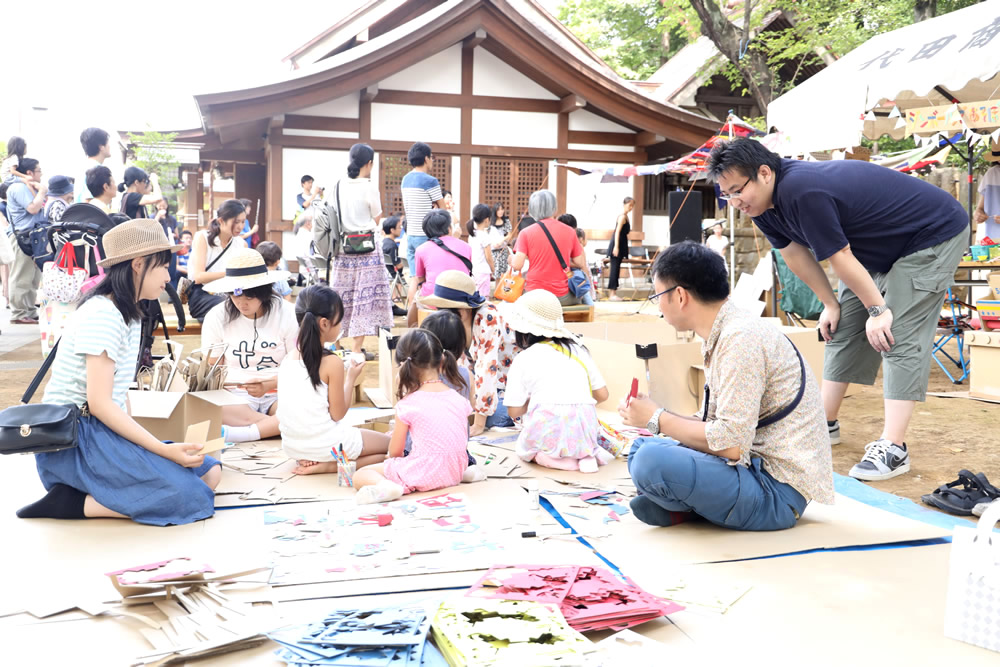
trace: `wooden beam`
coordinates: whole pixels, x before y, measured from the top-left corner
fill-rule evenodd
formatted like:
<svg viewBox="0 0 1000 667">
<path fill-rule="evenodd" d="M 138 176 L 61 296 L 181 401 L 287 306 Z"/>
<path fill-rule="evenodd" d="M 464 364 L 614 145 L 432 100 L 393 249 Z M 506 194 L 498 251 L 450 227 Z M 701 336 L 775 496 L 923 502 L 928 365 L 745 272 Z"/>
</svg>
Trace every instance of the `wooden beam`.
<svg viewBox="0 0 1000 667">
<path fill-rule="evenodd" d="M 369 41 L 369 30 L 366 26 L 366 28 L 355 36 L 355 41 L 359 44 Z"/>
<path fill-rule="evenodd" d="M 640 147 L 647 147 L 661 142 L 665 140 L 665 137 L 656 134 L 648 131 L 641 131 L 635 135 L 635 146 Z"/>
<path fill-rule="evenodd" d="M 556 180 L 555 187 L 557 203 L 557 213 L 567 213 L 567 170 L 563 168 L 556 168 Z M 567 151 L 571 133 L 569 130 L 569 114 L 564 112 L 559 114 L 557 124 L 557 144 L 559 151 Z M 565 164 L 566 160 L 559 160 L 560 163 Z"/>
<path fill-rule="evenodd" d="M 471 216 L 471 166 L 472 156 L 468 153 L 460 153 L 460 164 L 459 220 L 468 220 Z M 474 63 L 474 44 L 470 47 L 463 47 L 461 58 L 461 88 L 462 96 L 467 98 L 472 96 L 474 81 L 473 77 Z M 462 145 L 472 146 L 472 107 L 467 105 L 461 108 L 460 129 L 460 140 Z"/>
<path fill-rule="evenodd" d="M 543 159 L 562 159 L 574 161 L 595 161 L 634 164 L 641 164 L 645 157 L 645 152 L 616 152 L 612 151 L 519 147 L 480 145 L 449 144 L 434 142 L 433 147 L 436 154 L 486 156 Z M 346 150 L 359 141 L 355 139 L 341 138 L 290 136 L 274 132 L 269 139 L 271 145 L 298 148 L 325 150 Z M 375 151 L 407 153 L 413 142 L 385 140 L 366 140 Z"/>
<path fill-rule="evenodd" d="M 632 133 L 616 132 L 584 131 L 568 131 L 568 143 L 579 144 L 613 145 L 616 146 L 634 146 L 636 141 L 636 134 Z"/>
<path fill-rule="evenodd" d="M 264 150 L 246 150 L 221 148 L 212 150 L 200 150 L 200 156 L 202 159 L 225 162 L 234 162 L 260 164 L 264 164 L 266 160 L 266 156 Z"/>
<path fill-rule="evenodd" d="M 267 211 L 265 221 L 265 228 L 273 232 L 277 228 L 274 226 L 282 221 L 282 184 L 283 162 L 282 157 L 283 149 L 281 145 L 274 145 L 269 141 L 267 148 L 266 201 Z M 280 127 L 274 131 L 280 136 Z"/>
<path fill-rule="evenodd" d="M 476 30 L 473 34 L 463 40 L 463 49 L 465 50 L 472 51 L 487 38 L 487 32 L 481 28 Z"/>
<path fill-rule="evenodd" d="M 288 129 L 328 131 L 359 132 L 359 119 L 355 118 L 328 117 L 308 115 L 296 115 L 290 114 L 285 116 L 283 128 Z"/>
<path fill-rule="evenodd" d="M 452 94 L 390 90 L 380 90 L 378 99 L 378 103 L 389 104 L 448 107 L 461 108 L 467 106 L 474 108 L 497 110 L 520 111 L 552 113 L 559 113 L 561 102 L 554 100 L 541 100 L 522 98 Z"/>
<path fill-rule="evenodd" d="M 575 94 L 571 94 L 564 97 L 560 100 L 560 112 L 567 113 L 583 108 L 586 104 L 586 100 L 580 96 Z"/>
<path fill-rule="evenodd" d="M 644 198 L 645 192 L 645 186 L 647 177 L 643 176 L 635 175 L 632 179 L 633 190 L 632 195 L 635 201 L 632 213 L 632 230 L 636 232 L 643 231 Z"/>
<path fill-rule="evenodd" d="M 364 142 L 369 142 L 371 137 L 371 101 L 366 100 L 363 94 L 359 99 L 359 124 L 358 128 L 359 136 L 359 141 Z"/>
<path fill-rule="evenodd" d="M 379 87 L 377 83 L 365 87 L 367 88 L 361 91 L 361 99 L 366 102 L 371 103 L 379 94 Z"/>
</svg>

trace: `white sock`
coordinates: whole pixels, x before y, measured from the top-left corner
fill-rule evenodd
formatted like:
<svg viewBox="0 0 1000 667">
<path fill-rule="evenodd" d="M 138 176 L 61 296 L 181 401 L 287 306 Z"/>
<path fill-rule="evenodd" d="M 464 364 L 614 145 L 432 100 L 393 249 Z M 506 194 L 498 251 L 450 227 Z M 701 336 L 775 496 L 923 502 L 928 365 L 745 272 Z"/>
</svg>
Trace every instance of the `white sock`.
<svg viewBox="0 0 1000 667">
<path fill-rule="evenodd" d="M 399 499 L 404 493 L 403 487 L 387 479 L 383 479 L 375 485 L 366 486 L 358 490 L 355 498 L 357 504 L 371 504 L 389 502 Z"/>
<path fill-rule="evenodd" d="M 222 425 L 222 437 L 226 443 L 234 443 L 251 442 L 261 440 L 261 436 L 258 428 L 256 424 L 252 424 L 244 427 Z"/>
<path fill-rule="evenodd" d="M 578 460 L 578 464 L 580 472 L 587 473 L 595 473 L 598 469 L 598 463 L 596 457 L 585 457 Z"/>
<path fill-rule="evenodd" d="M 479 482 L 484 480 L 488 477 L 479 465 L 469 465 L 463 473 L 462 480 L 463 483 L 470 483 Z"/>
</svg>

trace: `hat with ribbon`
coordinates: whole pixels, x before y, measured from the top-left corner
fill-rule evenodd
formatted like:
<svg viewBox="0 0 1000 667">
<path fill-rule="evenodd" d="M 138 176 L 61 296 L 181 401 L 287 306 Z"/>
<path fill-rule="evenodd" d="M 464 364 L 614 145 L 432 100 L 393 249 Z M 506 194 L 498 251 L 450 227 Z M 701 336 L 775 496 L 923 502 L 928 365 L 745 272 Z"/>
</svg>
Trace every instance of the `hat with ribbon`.
<svg viewBox="0 0 1000 667">
<path fill-rule="evenodd" d="M 984 153 L 984 160 L 988 162 L 1000 162 L 1000 142 L 991 139 L 990 146 L 990 150 Z"/>
<path fill-rule="evenodd" d="M 122 262 L 168 250 L 175 253 L 179 251 L 182 246 L 170 244 L 161 225 L 152 219 L 134 219 L 121 223 L 103 235 L 102 242 L 106 257 L 97 263 L 102 267 L 107 268 Z"/>
<path fill-rule="evenodd" d="M 290 274 L 286 271 L 269 271 L 263 258 L 258 251 L 246 247 L 233 250 L 226 264 L 225 277 L 206 284 L 202 288 L 207 292 L 217 294 L 234 294 L 238 296 L 245 290 L 270 284 L 288 279 Z"/>
<path fill-rule="evenodd" d="M 438 308 L 452 308 L 477 309 L 485 304 L 485 298 L 479 293 L 473 278 L 466 273 L 458 270 L 447 270 L 441 272 L 436 279 L 432 296 L 418 297 L 418 302 L 422 305 Z"/>
<path fill-rule="evenodd" d="M 540 289 L 526 292 L 513 303 L 500 304 L 500 312 L 509 327 L 518 332 L 550 338 L 562 338 L 577 339 L 577 335 L 565 328 L 562 307 L 557 296 L 545 290 Z"/>
</svg>

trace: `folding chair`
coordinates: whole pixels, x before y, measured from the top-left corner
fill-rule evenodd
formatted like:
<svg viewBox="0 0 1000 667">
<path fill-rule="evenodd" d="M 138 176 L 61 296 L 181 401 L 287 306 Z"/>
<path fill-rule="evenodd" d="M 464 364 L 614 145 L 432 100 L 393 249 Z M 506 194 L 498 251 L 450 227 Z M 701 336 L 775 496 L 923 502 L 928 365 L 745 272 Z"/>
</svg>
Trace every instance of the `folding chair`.
<svg viewBox="0 0 1000 667">
<path fill-rule="evenodd" d="M 786 315 L 789 325 L 804 327 L 803 320 L 817 320 L 824 309 L 821 302 L 807 285 L 792 272 L 777 250 L 772 250 L 773 267 L 776 289 L 772 293 L 773 304 L 778 305 L 778 299 L 780 293 L 780 308 Z"/>
<path fill-rule="evenodd" d="M 936 331 L 937 339 L 932 347 L 931 354 L 933 359 L 954 384 L 961 384 L 969 375 L 970 364 L 964 353 L 964 330 L 971 328 L 962 318 L 960 310 L 963 303 L 954 299 L 950 287 L 943 305 L 950 309 L 950 316 L 942 318 Z M 939 354 L 944 356 L 963 373 L 956 379 L 939 358 Z M 958 350 L 958 359 L 953 358 L 943 347 L 953 339 L 956 341 Z M 956 306 L 960 308 L 956 313 Z"/>
<path fill-rule="evenodd" d="M 406 299 L 408 288 L 408 284 L 405 278 L 405 259 L 404 266 L 395 272 L 389 270 L 392 263 L 392 257 L 384 252 L 383 254 L 386 269 L 390 276 L 390 298 L 393 304 L 397 305 L 405 309 L 406 305 Z"/>
</svg>

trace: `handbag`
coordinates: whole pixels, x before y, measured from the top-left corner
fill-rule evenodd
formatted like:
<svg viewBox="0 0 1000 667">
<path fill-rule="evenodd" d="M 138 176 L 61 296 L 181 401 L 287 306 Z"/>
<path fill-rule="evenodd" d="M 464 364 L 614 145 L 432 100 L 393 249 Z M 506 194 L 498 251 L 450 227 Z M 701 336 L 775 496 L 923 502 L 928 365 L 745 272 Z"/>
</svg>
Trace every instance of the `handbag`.
<svg viewBox="0 0 1000 667">
<path fill-rule="evenodd" d="M 1000 636 L 996 631 L 996 620 L 1000 614 L 1000 535 L 992 531 L 1000 518 L 1000 502 L 994 501 L 980 518 L 976 528 L 959 526 L 954 529 L 950 556 L 948 586 L 944 616 L 944 636 L 995 651 L 1000 651 Z"/>
<path fill-rule="evenodd" d="M 46 263 L 42 272 L 42 287 L 49 299 L 65 303 L 72 303 L 78 300 L 82 294 L 82 287 L 89 277 L 89 265 L 81 268 L 77 264 L 75 246 L 68 242 L 63 244 L 54 262 Z M 89 264 L 89 253 L 85 253 L 85 263 Z"/>
<path fill-rule="evenodd" d="M 181 304 L 188 304 L 192 293 L 195 288 L 201 289 L 201 286 L 196 284 L 193 280 L 187 277 L 183 277 L 179 280 L 177 293 Z M 206 272 L 219 261 L 232 245 L 233 239 L 231 240 L 218 256 L 209 263 L 205 268 Z"/>
<path fill-rule="evenodd" d="M 86 279 L 81 287 L 81 295 L 85 294 L 103 280 L 105 275 L 104 269 L 100 266 L 101 256 L 99 246 L 95 243 L 92 247 L 96 265 L 97 265 L 97 273 L 93 276 Z"/>
<path fill-rule="evenodd" d="M 569 268 L 549 231 L 543 223 L 539 221 L 537 224 L 541 227 L 553 249 L 561 267 L 567 276 L 567 282 L 569 290 L 575 297 L 580 298 L 584 296 L 590 289 L 589 281 L 581 269 L 577 275 L 575 271 Z"/>
<path fill-rule="evenodd" d="M 22 404 L 9 407 L 0 412 L 0 454 L 32 454 L 59 451 L 77 446 L 78 424 L 79 417 L 89 415 L 86 404 L 81 408 L 73 404 L 56 404 L 52 403 L 28 404 L 55 358 L 58 346 L 58 341 L 29 385 L 21 400 Z"/>
<path fill-rule="evenodd" d="M 496 299 L 510 303 L 515 302 L 523 294 L 525 279 L 519 272 L 514 272 L 513 268 L 508 268 L 507 272 L 499 278 L 493 295 Z"/>
<path fill-rule="evenodd" d="M 473 263 L 470 259 L 456 252 L 450 248 L 439 238 L 435 238 L 429 240 L 436 245 L 436 246 L 460 259 L 465 266 L 468 272 L 468 275 L 472 276 Z"/>
<path fill-rule="evenodd" d="M 371 253 L 375 248 L 375 238 L 374 231 L 369 231 L 365 232 L 341 232 L 340 240 L 343 253 L 347 255 L 357 255 Z"/>
</svg>

